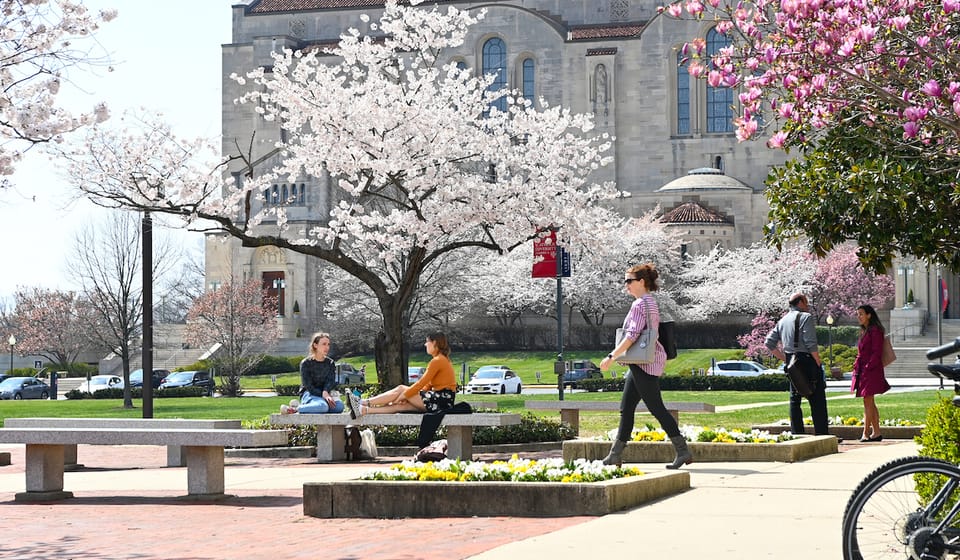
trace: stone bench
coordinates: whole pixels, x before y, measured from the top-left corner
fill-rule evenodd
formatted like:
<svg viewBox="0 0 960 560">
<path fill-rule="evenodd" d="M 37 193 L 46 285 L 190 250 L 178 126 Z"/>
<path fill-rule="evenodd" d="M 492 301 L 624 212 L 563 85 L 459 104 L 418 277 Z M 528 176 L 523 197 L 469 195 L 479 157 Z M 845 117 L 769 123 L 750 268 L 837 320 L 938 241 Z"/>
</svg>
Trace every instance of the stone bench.
<svg viewBox="0 0 960 560">
<path fill-rule="evenodd" d="M 420 426 L 423 414 L 413 413 L 367 414 L 356 420 L 351 419 L 349 413 L 329 414 L 271 414 L 269 420 L 271 425 L 315 426 L 317 431 L 317 462 L 325 462 L 346 460 L 344 428 L 349 425 L 356 426 Z M 441 425 L 447 427 L 448 456 L 455 458 L 472 459 L 472 444 L 473 428 L 479 426 L 503 426 L 520 424 L 521 419 L 519 414 L 500 413 L 474 413 L 470 414 L 445 414 Z"/>
<path fill-rule="evenodd" d="M 11 428 L 116 428 L 167 429 L 241 429 L 241 420 L 193 419 L 81 418 L 40 418 L 9 418 L 4 421 L 4 427 Z M 185 458 L 181 446 L 175 445 L 167 445 L 167 466 L 174 467 L 186 466 Z M 65 470 L 75 470 L 83 466 L 77 462 L 77 445 L 66 445 L 64 449 Z"/>
<path fill-rule="evenodd" d="M 575 400 L 551 401 L 525 401 L 525 408 L 533 410 L 559 410 L 562 422 L 566 423 L 572 427 L 575 434 L 579 434 L 579 419 L 580 411 L 620 411 L 620 403 L 612 401 L 579 401 Z M 679 412 L 715 412 L 715 406 L 704 402 L 664 402 L 666 409 L 673 417 L 679 421 Z M 636 412 L 649 412 L 642 400 L 636 408 Z"/>
<path fill-rule="evenodd" d="M 224 497 L 224 446 L 257 447 L 287 445 L 287 433 L 282 430 L 188 429 L 99 428 L 6 428 L 0 429 L 0 443 L 26 444 L 25 463 L 26 491 L 15 495 L 15 500 L 25 502 L 58 500 L 73 497 L 72 492 L 64 491 L 64 453 L 67 446 L 80 444 L 103 445 L 150 445 L 181 446 L 185 452 L 188 482 L 188 498 L 210 499 Z"/>
</svg>

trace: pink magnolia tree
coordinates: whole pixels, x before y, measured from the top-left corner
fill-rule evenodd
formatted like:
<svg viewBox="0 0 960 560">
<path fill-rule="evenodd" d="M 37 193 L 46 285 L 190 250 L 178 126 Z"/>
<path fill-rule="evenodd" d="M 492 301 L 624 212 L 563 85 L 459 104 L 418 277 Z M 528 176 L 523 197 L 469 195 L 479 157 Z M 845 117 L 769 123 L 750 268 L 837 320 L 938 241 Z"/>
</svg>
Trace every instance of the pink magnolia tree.
<svg viewBox="0 0 960 560">
<path fill-rule="evenodd" d="M 16 323 L 17 349 L 21 355 L 35 355 L 42 356 L 59 368 L 66 369 L 91 342 L 86 329 L 87 321 L 82 317 L 90 311 L 89 304 L 75 292 L 52 290 L 40 288 L 21 288 L 14 294 L 15 306 L 12 320 Z"/>
<path fill-rule="evenodd" d="M 206 292 L 195 301 L 188 314 L 185 338 L 193 344 L 209 347 L 218 346 L 212 360 L 217 368 L 221 383 L 220 392 L 225 396 L 241 396 L 240 377 L 254 370 L 267 351 L 278 339 L 279 329 L 276 317 L 277 301 L 275 297 L 267 296 L 259 280 L 253 279 L 243 282 L 227 282 L 215 290 Z"/>
<path fill-rule="evenodd" d="M 845 244 L 833 250 L 823 259 L 819 261 L 813 279 L 811 293 L 817 308 L 818 316 L 822 319 L 831 314 L 837 321 L 844 319 L 855 322 L 856 307 L 865 304 L 869 304 L 879 309 L 884 307 L 894 296 L 894 281 L 889 275 L 872 273 L 864 269 L 857 254 L 857 248 L 851 244 Z"/>
<path fill-rule="evenodd" d="M 106 106 L 101 104 L 85 113 L 75 114 L 57 104 L 57 96 L 70 68 L 96 62 L 90 58 L 90 49 L 80 46 L 104 23 L 116 17 L 116 10 L 105 10 L 95 14 L 86 9 L 81 2 L 68 0 L 0 0 L 0 177 L 10 175 L 26 150 L 37 144 L 59 141 L 64 134 L 84 126 L 106 120 L 108 113 Z M 0 186 L 5 186 L 6 180 L 0 178 Z"/>
<path fill-rule="evenodd" d="M 903 142 L 915 148 L 916 157 L 956 168 L 960 142 L 960 75 L 957 71 L 960 54 L 956 29 L 960 19 L 960 2 L 911 0 L 880 2 L 865 0 L 748 0 L 733 2 L 718 0 L 683 0 L 663 8 L 671 16 L 716 20 L 716 30 L 732 39 L 732 44 L 706 61 L 704 41 L 695 40 L 684 47 L 691 60 L 690 73 L 705 78 L 712 85 L 738 89 L 737 137 L 745 140 L 768 128 L 768 145 L 779 148 L 806 142 L 820 130 L 849 118 L 869 125 L 901 129 Z"/>
</svg>

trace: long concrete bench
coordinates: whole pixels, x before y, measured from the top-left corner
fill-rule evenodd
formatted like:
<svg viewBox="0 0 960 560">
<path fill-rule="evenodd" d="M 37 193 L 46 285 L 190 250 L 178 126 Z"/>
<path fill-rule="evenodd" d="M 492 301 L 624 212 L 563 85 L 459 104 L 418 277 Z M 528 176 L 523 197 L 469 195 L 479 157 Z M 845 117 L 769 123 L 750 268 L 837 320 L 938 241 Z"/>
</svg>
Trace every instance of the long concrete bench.
<svg viewBox="0 0 960 560">
<path fill-rule="evenodd" d="M 269 419 L 270 425 L 300 425 L 315 426 L 317 431 L 317 462 L 324 462 L 342 460 L 346 458 L 344 428 L 349 425 L 358 426 L 419 426 L 423 415 L 414 413 L 374 414 L 367 414 L 356 420 L 351 419 L 347 412 L 339 414 L 271 414 Z M 477 426 L 503 426 L 520 424 L 521 418 L 519 414 L 499 413 L 473 413 L 471 414 L 449 414 L 443 417 L 442 425 L 447 427 L 448 456 L 470 460 L 472 456 L 473 428 Z"/>
<path fill-rule="evenodd" d="M 189 498 L 218 498 L 224 496 L 224 447 L 259 447 L 287 445 L 287 432 L 280 430 L 184 429 L 102 428 L 2 428 L 0 432 L 0 443 L 26 444 L 25 459 L 26 492 L 15 494 L 15 500 L 24 502 L 58 500 L 73 497 L 72 492 L 64 491 L 64 451 L 67 446 L 81 444 L 104 445 L 173 445 L 182 447 L 186 458 Z"/>
<path fill-rule="evenodd" d="M 577 435 L 579 433 L 579 421 L 580 411 L 620 411 L 620 403 L 612 401 L 578 401 L 574 400 L 554 401 L 525 401 L 525 408 L 533 410 L 559 410 L 562 422 L 569 424 Z M 673 417 L 679 421 L 679 412 L 715 412 L 715 406 L 704 402 L 664 402 L 666 409 Z M 636 412 L 649 412 L 642 400 L 636 408 Z"/>
<path fill-rule="evenodd" d="M 54 418 L 36 417 L 34 418 L 7 418 L 4 422 L 4 427 L 15 428 L 103 428 L 178 429 L 241 429 L 241 420 L 205 419 L 184 419 L 72 418 Z M 167 466 L 175 467 L 186 466 L 185 458 L 181 446 L 175 445 L 167 445 Z M 67 445 L 64 449 L 65 470 L 76 470 L 84 465 L 78 464 L 77 445 Z"/>
</svg>

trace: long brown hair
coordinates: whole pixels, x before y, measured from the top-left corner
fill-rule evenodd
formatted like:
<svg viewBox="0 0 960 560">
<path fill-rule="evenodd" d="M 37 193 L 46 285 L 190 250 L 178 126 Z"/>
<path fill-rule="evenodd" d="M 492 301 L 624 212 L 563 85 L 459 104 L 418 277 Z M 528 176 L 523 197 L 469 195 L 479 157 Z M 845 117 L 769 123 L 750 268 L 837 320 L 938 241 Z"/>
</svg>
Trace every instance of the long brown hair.
<svg viewBox="0 0 960 560">
<path fill-rule="evenodd" d="M 441 332 L 434 332 L 427 335 L 426 338 L 434 343 L 436 348 L 439 353 L 447 357 L 449 357 L 451 351 L 446 336 Z"/>
</svg>

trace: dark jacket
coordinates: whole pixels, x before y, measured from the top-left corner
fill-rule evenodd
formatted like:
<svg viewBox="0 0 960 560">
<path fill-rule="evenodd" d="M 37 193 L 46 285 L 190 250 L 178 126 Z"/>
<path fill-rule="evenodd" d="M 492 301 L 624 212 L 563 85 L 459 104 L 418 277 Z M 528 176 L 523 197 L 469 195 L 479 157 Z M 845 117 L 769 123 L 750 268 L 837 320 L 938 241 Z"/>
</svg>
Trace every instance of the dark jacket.
<svg viewBox="0 0 960 560">
<path fill-rule="evenodd" d="M 337 388 L 335 362 L 328 356 L 322 361 L 318 361 L 309 356 L 300 362 L 301 390 L 301 395 L 308 392 L 313 395 L 318 397 L 322 397 L 324 391 L 329 392 Z"/>
</svg>

